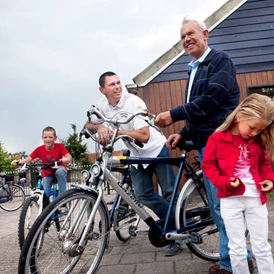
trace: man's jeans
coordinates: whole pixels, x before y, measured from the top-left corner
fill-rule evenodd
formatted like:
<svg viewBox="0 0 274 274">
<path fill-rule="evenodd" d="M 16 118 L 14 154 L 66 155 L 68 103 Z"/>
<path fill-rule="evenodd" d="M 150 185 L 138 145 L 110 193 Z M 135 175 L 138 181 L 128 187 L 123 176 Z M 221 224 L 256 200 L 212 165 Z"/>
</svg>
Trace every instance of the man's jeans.
<svg viewBox="0 0 274 274">
<path fill-rule="evenodd" d="M 140 163 L 137 169 L 132 166 L 131 171 L 133 187 L 136 199 L 141 203 L 149 208 L 155 212 L 160 219 L 165 219 L 174 186 L 175 181 L 175 177 L 173 169 L 171 165 L 165 164 L 150 164 L 145 169 Z M 155 173 L 162 191 L 162 196 L 155 192 L 152 179 L 153 173 Z M 164 145 L 158 157 L 170 157 L 168 148 Z"/>
<path fill-rule="evenodd" d="M 56 171 L 55 175 L 57 179 L 58 183 L 58 195 L 59 195 L 66 191 L 67 174 L 67 170 L 63 167 L 59 167 Z M 52 187 L 53 179 L 54 179 L 53 176 L 46 176 L 48 177 L 43 177 L 43 185 L 45 192 L 50 191 Z"/>
<path fill-rule="evenodd" d="M 220 200 L 217 196 L 217 188 L 212 184 L 208 178 L 204 176 L 204 181 L 206 189 L 209 204 L 213 219 L 219 231 L 219 242 L 220 240 L 219 247 L 220 259 L 219 264 L 220 262 L 220 268 L 224 269 L 230 272 L 232 272 L 231 264 L 229 255 L 229 251 L 228 242 L 229 242 L 225 228 L 224 222 L 221 216 L 220 209 Z M 204 152 L 204 148 L 201 150 L 197 150 L 200 161 L 201 163 L 202 161 Z M 248 261 L 252 260 L 252 255 L 251 250 L 248 249 L 247 256 Z"/>
</svg>

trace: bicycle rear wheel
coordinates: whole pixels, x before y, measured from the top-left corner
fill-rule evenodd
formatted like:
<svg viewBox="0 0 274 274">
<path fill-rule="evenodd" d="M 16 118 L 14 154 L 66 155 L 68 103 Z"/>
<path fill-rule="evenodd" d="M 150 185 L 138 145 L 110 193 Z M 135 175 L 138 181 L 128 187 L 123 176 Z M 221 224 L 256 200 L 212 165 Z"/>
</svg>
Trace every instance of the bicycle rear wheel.
<svg viewBox="0 0 274 274">
<path fill-rule="evenodd" d="M 136 223 L 137 219 L 136 213 L 133 210 L 124 200 L 120 197 L 119 201 L 115 210 L 114 217 L 113 225 L 117 238 L 121 241 L 126 242 L 129 238 L 130 240 L 131 235 L 129 230 L 132 223 Z"/>
<path fill-rule="evenodd" d="M 5 184 L 5 189 L 9 192 L 10 196 L 9 198 L 8 196 L 8 201 L 0 204 L 0 206 L 3 210 L 11 212 L 11 211 L 15 211 L 22 207 L 23 204 L 25 200 L 25 193 L 23 189 L 23 188 L 16 184 L 11 186 L 9 184 Z"/>
<path fill-rule="evenodd" d="M 84 242 L 83 248 L 79 247 L 79 243 L 92 209 L 97 201 L 97 193 L 89 191 L 76 189 L 72 189 L 65 192 L 46 207 L 31 228 L 23 246 L 20 256 L 18 269 L 18 273 L 94 273 L 98 267 L 109 239 L 109 222 L 108 211 L 104 203 L 101 201 L 96 212 L 89 232 Z M 43 232 L 43 245 L 39 245 L 39 238 Z M 69 208 L 66 213 L 60 210 L 69 204 Z"/>
<path fill-rule="evenodd" d="M 33 195 L 35 196 L 30 196 L 25 202 L 22 208 L 19 218 L 19 226 L 18 233 L 19 245 L 20 249 L 22 249 L 25 239 L 30 229 L 35 221 L 39 215 L 39 206 L 37 202 L 39 198 L 38 195 Z"/>
<path fill-rule="evenodd" d="M 187 247 L 191 250 L 192 253 L 201 258 L 205 260 L 215 262 L 219 261 L 219 232 L 216 226 L 213 221 L 210 210 L 208 204 L 205 188 L 198 188 L 197 185 L 193 179 L 189 179 L 186 183 L 180 194 L 178 201 L 178 209 L 180 210 L 179 215 L 176 210 L 176 224 L 177 228 L 190 226 L 190 229 L 186 232 L 192 234 L 192 241 L 187 243 Z M 203 183 L 203 176 L 202 171 L 198 171 L 198 179 Z"/>
</svg>

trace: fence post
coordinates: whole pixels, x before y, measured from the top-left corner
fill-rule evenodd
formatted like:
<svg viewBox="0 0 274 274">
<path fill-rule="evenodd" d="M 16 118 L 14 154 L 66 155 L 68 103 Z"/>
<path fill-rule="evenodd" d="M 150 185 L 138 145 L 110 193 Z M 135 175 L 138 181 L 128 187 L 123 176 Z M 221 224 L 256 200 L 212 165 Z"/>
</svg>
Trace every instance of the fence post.
<svg viewBox="0 0 274 274">
<path fill-rule="evenodd" d="M 36 187 L 36 173 L 35 168 L 30 168 L 30 176 L 31 180 L 30 181 L 31 189 L 35 189 Z"/>
</svg>

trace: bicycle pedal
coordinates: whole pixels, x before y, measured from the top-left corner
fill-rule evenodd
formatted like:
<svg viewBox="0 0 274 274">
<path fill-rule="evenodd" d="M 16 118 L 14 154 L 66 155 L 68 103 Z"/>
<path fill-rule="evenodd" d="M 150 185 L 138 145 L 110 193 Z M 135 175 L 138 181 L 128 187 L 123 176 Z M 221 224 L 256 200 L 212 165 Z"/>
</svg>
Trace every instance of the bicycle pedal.
<svg viewBox="0 0 274 274">
<path fill-rule="evenodd" d="M 130 225 L 129 228 L 129 234 L 134 237 L 138 236 L 137 235 L 136 233 L 137 227 L 136 226 Z"/>
<path fill-rule="evenodd" d="M 193 242 L 195 244 L 201 244 L 202 242 L 202 238 L 200 234 L 195 232 L 192 232 L 190 236 L 191 236 L 191 242 Z"/>
<path fill-rule="evenodd" d="M 88 237 L 89 240 L 98 240 L 100 238 L 100 234 L 97 232 L 92 232 Z"/>
</svg>

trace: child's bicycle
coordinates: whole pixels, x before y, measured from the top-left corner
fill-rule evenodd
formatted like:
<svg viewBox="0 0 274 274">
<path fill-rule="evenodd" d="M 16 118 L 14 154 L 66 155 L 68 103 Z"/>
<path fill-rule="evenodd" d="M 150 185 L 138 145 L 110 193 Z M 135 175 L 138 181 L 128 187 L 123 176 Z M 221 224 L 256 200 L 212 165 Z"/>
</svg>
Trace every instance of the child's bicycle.
<svg viewBox="0 0 274 274">
<path fill-rule="evenodd" d="M 145 158 L 118 156 L 112 156 L 115 142 L 121 139 L 137 149 L 136 144 L 141 145 L 128 135 L 117 136 L 120 124 L 126 124 L 136 117 L 143 119 L 154 117 L 145 111 L 141 111 L 134 114 L 120 115 L 120 117 L 128 117 L 124 121 L 115 117 L 108 119 L 102 115 L 98 109 L 92 108 L 87 115 L 95 115 L 115 128 L 110 143 L 102 149 L 101 155 L 92 166 L 89 171 L 91 176 L 89 181 L 92 186 L 76 185 L 54 201 L 44 210 L 30 230 L 20 255 L 18 273 L 95 273 L 99 265 L 105 250 L 109 243 L 110 221 L 108 209 L 103 197 L 103 188 L 106 181 L 141 218 L 149 227 L 148 238 L 155 247 L 162 247 L 171 243 L 175 240 L 187 245 L 192 252 L 202 259 L 215 262 L 219 260 L 219 234 L 211 216 L 201 171 L 196 172 L 186 160 L 185 154 L 178 158 Z M 145 163 L 161 163 L 170 164 L 178 167 L 175 185 L 165 220 L 155 221 L 152 217 L 138 201 L 126 193 L 115 176 L 111 172 L 111 168 L 116 165 L 127 164 L 142 164 Z M 53 227 L 45 236 L 43 246 L 39 249 L 39 235 L 45 228 L 48 220 L 62 205 L 70 204 L 69 211 L 58 234 Z M 188 179 L 178 196 L 177 192 L 183 171 Z M 193 144 L 188 143 L 185 151 L 193 150 Z M 96 137 L 87 130 L 85 131 L 96 141 Z M 175 207 L 175 221 L 172 215 Z M 154 126 L 148 119 L 148 125 Z"/>
<path fill-rule="evenodd" d="M 5 183 L 1 180 L 7 176 L 3 175 L 0 175 L 0 206 L 3 210 L 11 212 L 11 211 L 15 211 L 21 208 L 25 201 L 25 194 L 24 189 L 20 186 L 16 184 Z"/>
<path fill-rule="evenodd" d="M 57 181 L 56 177 L 54 175 L 54 179 L 52 189 L 46 193 L 43 188 L 42 181 L 41 171 L 44 169 L 51 168 L 55 169 L 59 168 L 58 164 L 62 161 L 54 161 L 47 163 L 42 163 L 16 164 L 22 166 L 18 171 L 25 171 L 29 169 L 33 171 L 38 171 L 39 173 L 36 179 L 37 185 L 31 187 L 31 195 L 25 202 L 22 208 L 19 216 L 18 237 L 20 249 L 22 248 L 26 237 L 31 227 L 39 215 L 40 215 L 44 208 L 50 204 L 50 198 L 51 196 L 53 201 L 58 196 Z M 59 220 L 56 216 L 52 215 L 49 222 L 53 221 L 56 222 L 56 226 L 60 228 Z M 64 216 L 59 214 L 58 216 Z"/>
</svg>

